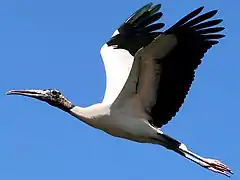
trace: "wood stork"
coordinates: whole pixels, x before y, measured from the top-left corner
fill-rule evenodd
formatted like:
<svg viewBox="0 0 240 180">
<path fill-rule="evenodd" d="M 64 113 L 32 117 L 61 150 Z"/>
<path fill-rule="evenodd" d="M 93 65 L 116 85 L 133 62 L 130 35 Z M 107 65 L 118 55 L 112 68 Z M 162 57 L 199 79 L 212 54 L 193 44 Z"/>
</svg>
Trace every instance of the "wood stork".
<svg viewBox="0 0 240 180">
<path fill-rule="evenodd" d="M 99 129 L 113 136 L 119 137 L 142 143 L 147 143 L 158 144 L 176 152 L 186 158 L 214 172 L 229 176 L 233 172 L 225 165 L 217 160 L 202 157 L 192 152 L 182 143 L 163 133 L 160 129 L 163 125 L 167 124 L 178 111 L 182 105 L 191 85 L 195 75 L 195 71 L 204 55 L 212 46 L 218 43 L 218 39 L 225 37 L 220 32 L 225 28 L 217 26 L 223 19 L 210 19 L 217 13 L 216 9 L 203 14 L 200 14 L 205 7 L 201 7 L 188 14 L 167 30 L 162 32 L 157 31 L 164 27 L 164 23 L 156 23 L 164 14 L 160 12 L 161 4 L 155 5 L 149 3 L 132 14 L 113 34 L 110 40 L 102 46 L 101 51 L 102 58 L 104 62 L 107 80 L 105 95 L 103 101 L 88 107 L 80 107 L 75 105 L 67 99 L 57 90 L 52 89 L 42 90 L 11 90 L 5 94 L 22 95 L 38 99 L 46 102 L 67 112 L 91 126 Z"/>
</svg>

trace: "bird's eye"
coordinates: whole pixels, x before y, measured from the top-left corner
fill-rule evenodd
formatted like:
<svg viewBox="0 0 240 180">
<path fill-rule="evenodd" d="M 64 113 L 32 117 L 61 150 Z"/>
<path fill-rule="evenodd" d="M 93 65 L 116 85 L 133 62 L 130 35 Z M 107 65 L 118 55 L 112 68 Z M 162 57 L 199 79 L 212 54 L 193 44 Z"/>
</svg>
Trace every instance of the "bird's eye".
<svg viewBox="0 0 240 180">
<path fill-rule="evenodd" d="M 54 90 L 52 90 L 52 94 L 55 95 L 60 95 L 62 94 L 58 91 Z"/>
<path fill-rule="evenodd" d="M 53 95 L 56 95 L 57 93 L 54 89 L 52 92 Z"/>
</svg>

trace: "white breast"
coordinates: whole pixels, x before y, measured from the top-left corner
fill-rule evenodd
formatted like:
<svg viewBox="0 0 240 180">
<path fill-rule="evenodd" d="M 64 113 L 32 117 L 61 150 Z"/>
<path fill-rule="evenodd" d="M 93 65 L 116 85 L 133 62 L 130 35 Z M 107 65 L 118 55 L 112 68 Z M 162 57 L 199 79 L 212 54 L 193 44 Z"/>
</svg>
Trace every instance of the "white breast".
<svg viewBox="0 0 240 180">
<path fill-rule="evenodd" d="M 156 129 L 149 124 L 147 115 L 141 111 L 141 106 L 137 107 L 136 104 L 136 98 L 131 98 L 133 99 L 128 99 L 121 108 L 110 110 L 110 114 L 105 116 L 100 117 L 97 121 L 98 121 L 98 128 L 106 132 L 107 133 L 117 137 L 119 137 L 131 140 L 141 142 L 149 142 L 149 139 L 146 139 L 146 137 L 151 137 L 155 135 L 156 133 Z"/>
</svg>

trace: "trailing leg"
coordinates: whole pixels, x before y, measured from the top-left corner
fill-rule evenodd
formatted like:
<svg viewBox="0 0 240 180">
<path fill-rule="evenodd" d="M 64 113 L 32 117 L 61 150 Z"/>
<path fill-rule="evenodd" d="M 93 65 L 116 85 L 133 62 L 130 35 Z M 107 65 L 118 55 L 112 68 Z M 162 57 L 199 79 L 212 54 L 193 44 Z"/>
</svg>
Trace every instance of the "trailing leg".
<svg viewBox="0 0 240 180">
<path fill-rule="evenodd" d="M 219 173 L 224 175 L 230 177 L 229 173 L 232 174 L 234 174 L 233 173 L 230 168 L 229 168 L 224 164 L 219 161 L 214 159 L 204 158 L 192 152 L 183 144 L 169 136 L 164 134 L 161 131 L 159 134 L 159 144 L 160 144 L 167 148 L 176 152 L 182 156 L 205 168 L 206 168 L 216 173 Z"/>
</svg>

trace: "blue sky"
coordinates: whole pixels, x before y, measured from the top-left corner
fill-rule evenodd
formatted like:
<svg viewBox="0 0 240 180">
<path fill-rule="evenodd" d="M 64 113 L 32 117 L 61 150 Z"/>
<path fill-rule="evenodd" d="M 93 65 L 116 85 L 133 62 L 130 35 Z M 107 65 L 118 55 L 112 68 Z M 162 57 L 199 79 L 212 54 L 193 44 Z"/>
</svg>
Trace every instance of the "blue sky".
<svg viewBox="0 0 240 180">
<path fill-rule="evenodd" d="M 192 179 L 196 180 L 211 179 L 226 179 L 226 177 L 214 174 L 159 146 L 147 144 L 141 144 L 112 137 L 102 132 L 87 126 L 64 112 L 33 99 L 13 96 L 9 97 L 3 94 L 10 89 L 39 88 L 57 88 L 74 103 L 81 106 L 87 106 L 102 100 L 105 88 L 105 78 L 104 69 L 99 52 L 100 48 L 118 26 L 133 12 L 149 1 L 144 0 L 140 1 L 132 0 L 111 1 L 47 0 L 36 1 L 30 0 L 2 0 L 0 4 L 0 83 L 0 105 L 1 109 L 0 132 L 0 179 L 7 180 L 49 180 L 56 179 L 60 180 L 95 179 L 113 180 L 180 179 Z M 240 26 L 237 19 L 240 15 L 238 1 L 226 1 L 208 0 L 196 1 L 184 0 L 180 1 L 168 0 L 157 0 L 153 3 L 161 3 L 164 14 L 163 20 L 168 27 L 190 11 L 202 5 L 206 6 L 206 10 L 215 9 L 220 9 L 218 16 L 223 18 L 227 36 L 205 56 L 204 61 L 198 70 L 190 93 L 182 109 L 163 131 L 186 144 L 189 148 L 203 156 L 216 158 L 221 160 L 230 166 L 236 174 L 232 179 L 239 179 L 240 168 L 239 161 L 239 109 L 240 91 L 239 30 Z"/>
</svg>

